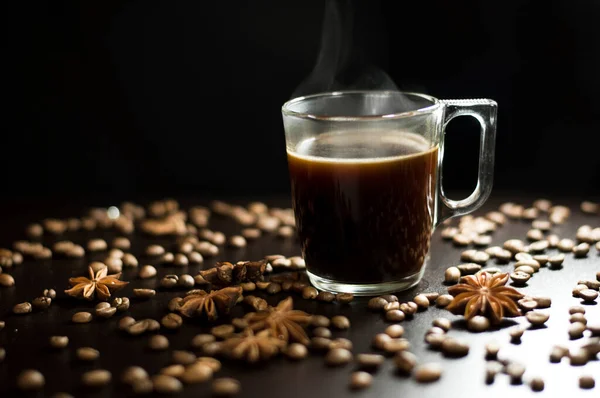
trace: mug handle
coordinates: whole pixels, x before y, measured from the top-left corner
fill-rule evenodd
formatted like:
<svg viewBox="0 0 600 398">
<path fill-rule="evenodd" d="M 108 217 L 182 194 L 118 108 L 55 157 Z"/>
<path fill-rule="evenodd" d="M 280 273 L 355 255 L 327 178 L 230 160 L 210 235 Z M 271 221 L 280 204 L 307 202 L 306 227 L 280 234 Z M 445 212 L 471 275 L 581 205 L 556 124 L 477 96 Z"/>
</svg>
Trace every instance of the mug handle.
<svg viewBox="0 0 600 398">
<path fill-rule="evenodd" d="M 446 127 L 451 120 L 460 116 L 473 116 L 481 125 L 480 136 L 479 165 L 477 184 L 474 191 L 467 198 L 460 200 L 452 200 L 445 196 L 442 181 L 443 177 L 442 166 L 444 151 L 443 138 L 440 150 L 438 180 L 438 196 L 439 202 L 436 225 L 449 218 L 469 213 L 480 207 L 487 199 L 491 193 L 493 182 L 494 157 L 497 114 L 497 103 L 489 99 L 461 99 L 457 100 L 440 100 L 445 106 L 443 122 L 443 134 L 445 134 Z"/>
</svg>

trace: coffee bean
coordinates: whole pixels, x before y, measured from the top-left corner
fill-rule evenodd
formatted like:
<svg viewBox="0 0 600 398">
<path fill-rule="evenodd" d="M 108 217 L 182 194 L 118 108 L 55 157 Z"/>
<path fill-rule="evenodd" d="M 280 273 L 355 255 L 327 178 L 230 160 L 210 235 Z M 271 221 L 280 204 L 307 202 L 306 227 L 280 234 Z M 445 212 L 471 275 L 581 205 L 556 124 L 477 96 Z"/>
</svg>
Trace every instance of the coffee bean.
<svg viewBox="0 0 600 398">
<path fill-rule="evenodd" d="M 571 252 L 575 246 L 574 242 L 570 239 L 562 239 L 558 242 L 557 247 L 558 249 L 563 252 Z"/>
<path fill-rule="evenodd" d="M 130 366 L 124 370 L 121 376 L 121 381 L 126 384 L 131 385 L 141 380 L 146 380 L 149 376 L 145 369 L 141 367 L 137 366 Z"/>
<path fill-rule="evenodd" d="M 590 245 L 589 244 L 584 242 L 577 245 L 573 247 L 572 251 L 573 251 L 575 257 L 578 258 L 586 257 L 590 249 Z"/>
<path fill-rule="evenodd" d="M 504 249 L 498 246 L 493 246 L 486 249 L 485 250 L 486 253 L 492 257 L 496 257 L 497 254 Z"/>
<path fill-rule="evenodd" d="M 578 339 L 584 336 L 583 335 L 583 334 L 586 329 L 586 325 L 580 322 L 576 322 L 571 324 L 568 330 L 569 335 L 571 339 Z"/>
<path fill-rule="evenodd" d="M 66 336 L 51 336 L 49 340 L 51 347 L 59 349 L 64 348 L 68 345 L 70 339 Z"/>
<path fill-rule="evenodd" d="M 575 297 L 579 297 L 581 291 L 588 289 L 587 285 L 579 284 L 575 286 L 572 291 L 572 295 Z"/>
<path fill-rule="evenodd" d="M 518 286 L 522 286 L 526 284 L 527 282 L 531 277 L 531 275 L 527 273 L 521 272 L 514 272 L 510 274 L 510 278 L 514 284 Z"/>
<path fill-rule="evenodd" d="M 599 294 L 598 292 L 592 289 L 584 289 L 579 292 L 579 297 L 584 300 L 584 302 L 590 303 L 595 301 Z"/>
<path fill-rule="evenodd" d="M 461 264 L 456 267 L 460 271 L 461 275 L 471 275 L 476 273 L 481 270 L 482 266 L 478 264 L 472 263 L 464 263 L 466 264 Z"/>
<path fill-rule="evenodd" d="M 0 330 L 4 329 L 4 328 L 6 324 L 5 325 L 5 321 L 0 321 Z"/>
<path fill-rule="evenodd" d="M 203 383 L 211 379 L 213 375 L 213 371 L 212 368 L 202 363 L 195 363 L 187 367 L 182 374 L 178 376 L 184 383 L 189 384 L 194 384 Z"/>
<path fill-rule="evenodd" d="M 240 285 L 242 288 L 244 292 L 251 292 L 256 290 L 256 284 L 253 282 L 246 282 L 244 283 L 240 283 Z"/>
<path fill-rule="evenodd" d="M 573 306 L 569 308 L 569 314 L 577 314 L 575 313 L 585 314 L 586 311 L 584 307 L 580 306 Z"/>
<path fill-rule="evenodd" d="M 305 299 L 314 299 L 318 296 L 319 292 L 315 288 L 311 286 L 306 286 L 302 291 L 302 297 Z"/>
<path fill-rule="evenodd" d="M 519 341 L 524 333 L 525 329 L 519 326 L 514 326 L 516 327 L 511 328 L 509 332 L 509 334 L 512 340 L 515 341 Z"/>
<path fill-rule="evenodd" d="M 380 367 L 385 361 L 385 357 L 381 355 L 377 354 L 359 354 L 356 356 L 356 360 L 360 368 L 365 369 L 376 369 Z"/>
<path fill-rule="evenodd" d="M 537 308 L 549 308 L 551 305 L 552 301 L 550 297 L 544 296 L 535 296 L 531 298 L 537 303 Z"/>
<path fill-rule="evenodd" d="M 444 295 L 440 295 L 436 300 L 436 306 L 442 308 L 446 307 L 448 305 L 453 301 L 454 297 L 452 295 L 446 294 L 442 294 Z"/>
<path fill-rule="evenodd" d="M 521 252 L 523 252 L 525 247 L 524 243 L 520 240 L 516 239 L 510 239 L 506 241 L 505 241 L 503 245 L 504 249 L 509 251 L 514 254 Z"/>
<path fill-rule="evenodd" d="M 320 291 L 316 298 L 316 299 L 320 301 L 327 302 L 331 302 L 335 300 L 335 296 L 333 293 L 325 291 Z"/>
<path fill-rule="evenodd" d="M 531 275 L 532 275 L 536 272 L 535 269 L 530 266 L 526 265 L 523 265 L 515 268 L 515 273 L 525 273 Z"/>
<path fill-rule="evenodd" d="M 491 359 L 496 359 L 500 348 L 499 344 L 495 341 L 490 341 L 492 342 L 488 342 L 485 346 L 485 350 L 486 356 L 485 354 L 486 359 L 490 360 Z"/>
<path fill-rule="evenodd" d="M 571 367 L 572 366 L 581 366 L 586 365 L 589 359 L 589 353 L 584 349 L 579 348 L 573 351 L 569 352 L 569 358 Z"/>
<path fill-rule="evenodd" d="M 511 362 L 506 366 L 505 370 L 509 377 L 510 377 L 512 385 L 513 384 L 521 384 L 522 382 L 522 377 L 526 370 L 524 366 L 516 362 Z"/>
<path fill-rule="evenodd" d="M 472 238 L 469 237 L 460 233 L 454 235 L 452 239 L 454 245 L 461 247 L 467 246 L 472 242 Z"/>
<path fill-rule="evenodd" d="M 582 389 L 591 389 L 595 387 L 595 381 L 593 377 L 588 375 L 584 375 L 579 377 L 579 387 Z"/>
<path fill-rule="evenodd" d="M 138 275 L 140 279 L 148 279 L 156 276 L 157 275 L 157 271 L 155 267 L 151 265 L 145 265 L 140 268 Z"/>
<path fill-rule="evenodd" d="M 181 253 L 178 253 L 174 255 L 173 261 L 173 265 L 181 267 L 185 267 L 185 266 L 189 265 L 189 261 L 187 256 L 186 255 Z"/>
<path fill-rule="evenodd" d="M 290 359 L 294 360 L 298 360 L 306 358 L 308 354 L 308 352 L 307 348 L 303 344 L 297 343 L 292 343 L 284 350 L 284 354 Z"/>
<path fill-rule="evenodd" d="M 439 293 L 435 292 L 427 292 L 422 294 L 428 299 L 429 303 L 429 305 L 433 305 L 437 299 L 440 295 Z"/>
<path fill-rule="evenodd" d="M 542 391 L 544 388 L 544 381 L 542 378 L 538 377 L 535 377 L 531 379 L 529 383 L 530 387 L 533 391 Z"/>
<path fill-rule="evenodd" d="M 152 381 L 154 389 L 156 392 L 164 394 L 175 394 L 179 392 L 183 389 L 182 383 L 176 378 L 171 376 L 159 374 L 152 377 Z"/>
<path fill-rule="evenodd" d="M 452 357 L 463 357 L 467 355 L 469 351 L 469 345 L 453 338 L 446 338 L 442 343 L 440 347 L 445 356 Z"/>
<path fill-rule="evenodd" d="M 331 338 L 332 334 L 330 330 L 330 329 L 323 327 L 315 327 L 312 332 L 315 337 Z"/>
<path fill-rule="evenodd" d="M 479 235 L 473 238 L 473 244 L 476 246 L 482 247 L 490 245 L 492 242 L 492 237 L 488 235 Z M 473 262 L 477 262 L 479 261 L 475 261 Z"/>
<path fill-rule="evenodd" d="M 545 240 L 540 240 L 529 245 L 529 248 L 530 252 L 534 253 L 538 253 L 543 252 L 549 247 L 549 243 Z"/>
<path fill-rule="evenodd" d="M 167 288 L 167 289 L 172 288 L 178 285 L 179 277 L 180 276 L 169 274 L 171 275 L 166 275 L 161 279 L 160 284 L 162 287 Z"/>
<path fill-rule="evenodd" d="M 126 328 L 127 332 L 132 335 L 139 335 L 144 333 L 148 330 L 149 326 L 149 324 L 146 320 L 142 320 L 133 323 Z"/>
<path fill-rule="evenodd" d="M 424 309 L 428 308 L 430 303 L 428 298 L 423 294 L 419 294 L 413 298 L 413 302 L 415 302 L 419 308 Z"/>
<path fill-rule="evenodd" d="M 579 283 L 577 284 L 582 284 L 586 285 L 589 289 L 592 289 L 597 291 L 600 290 L 600 281 L 592 280 L 581 280 L 577 282 Z"/>
<path fill-rule="evenodd" d="M 172 352 L 172 362 L 175 364 L 185 365 L 189 365 L 195 362 L 196 360 L 196 356 L 193 352 L 180 350 L 176 350 Z"/>
<path fill-rule="evenodd" d="M 3 287 L 10 287 L 15 285 L 15 281 L 13 277 L 11 275 L 4 273 L 0 273 L 0 286 Z"/>
<path fill-rule="evenodd" d="M 344 316 L 339 315 L 331 318 L 331 323 L 333 327 L 340 330 L 344 330 L 349 328 L 350 326 L 350 322 L 348 318 Z"/>
<path fill-rule="evenodd" d="M 87 312 L 76 312 L 72 317 L 72 322 L 81 324 L 84 323 L 89 323 L 92 319 L 93 318 L 91 313 Z"/>
<path fill-rule="evenodd" d="M 544 235 L 542 231 L 539 229 L 535 229 L 535 228 L 529 230 L 526 235 L 527 239 L 531 241 L 541 241 L 544 239 Z"/>
<path fill-rule="evenodd" d="M 385 305 L 389 303 L 384 299 L 380 297 L 374 297 L 369 300 L 368 305 L 369 310 L 378 311 L 384 310 Z"/>
<path fill-rule="evenodd" d="M 348 339 L 344 338 L 335 338 L 337 339 L 333 339 L 329 345 L 328 349 L 331 350 L 337 348 L 342 348 L 347 350 L 352 351 L 353 347 L 353 343 Z"/>
<path fill-rule="evenodd" d="M 330 323 L 330 319 L 325 316 L 321 315 L 313 315 L 311 318 L 311 325 L 314 327 L 329 327 Z"/>
<path fill-rule="evenodd" d="M 337 294 L 336 295 L 336 301 L 342 304 L 346 304 L 349 303 L 354 300 L 354 295 L 350 293 L 339 293 Z"/>
<path fill-rule="evenodd" d="M 147 247 L 145 251 L 146 255 L 151 256 L 160 256 L 164 254 L 165 254 L 165 248 L 159 245 L 151 245 Z"/>
<path fill-rule="evenodd" d="M 235 331 L 235 329 L 233 325 L 228 324 L 224 324 L 222 325 L 216 326 L 211 329 L 211 334 L 212 334 L 219 339 L 224 339 L 232 335 Z"/>
<path fill-rule="evenodd" d="M 390 310 L 385 313 L 385 319 L 390 322 L 400 322 L 404 320 L 405 318 L 405 314 L 403 311 L 399 310 Z"/>
<path fill-rule="evenodd" d="M 160 263 L 167 264 L 171 264 L 174 262 L 174 258 L 175 258 L 174 254 L 170 252 L 167 252 L 160 256 Z"/>
<path fill-rule="evenodd" d="M 156 295 L 156 291 L 152 289 L 133 289 L 134 296 L 138 298 L 147 299 L 155 296 Z"/>
<path fill-rule="evenodd" d="M 568 353 L 569 352 L 567 348 L 562 346 L 559 346 L 555 345 L 552 349 L 550 355 L 550 361 L 554 363 L 557 363 L 561 361 L 563 357 L 565 357 Z"/>
<path fill-rule="evenodd" d="M 433 326 L 426 331 L 426 335 L 433 334 L 439 334 L 444 335 L 446 332 L 447 331 L 437 326 Z"/>
<path fill-rule="evenodd" d="M 525 316 L 530 323 L 535 326 L 540 326 L 544 324 L 549 319 L 550 315 L 546 313 L 543 313 L 539 311 L 530 311 L 532 312 L 527 312 Z"/>
<path fill-rule="evenodd" d="M 400 305 L 400 310 L 409 316 L 413 315 L 417 312 L 418 308 L 417 304 L 411 301 L 407 302 Z"/>
<path fill-rule="evenodd" d="M 492 361 L 488 361 L 486 364 L 485 375 L 485 380 L 486 384 L 493 384 L 495 380 L 496 375 L 502 371 L 504 367 L 500 362 L 494 360 Z"/>
<path fill-rule="evenodd" d="M 328 350 L 331 343 L 331 341 L 329 338 L 319 337 L 312 337 L 310 341 L 310 348 L 316 351 L 326 351 Z"/>
<path fill-rule="evenodd" d="M 111 373 L 107 370 L 100 369 L 96 369 L 83 373 L 81 377 L 82 384 L 89 387 L 101 387 L 106 385 L 110 383 L 112 377 Z"/>
<path fill-rule="evenodd" d="M 32 311 L 32 307 L 31 303 L 27 302 L 23 302 L 23 303 L 16 304 L 13 308 L 13 313 L 16 314 L 24 314 L 31 313 Z M 0 274 L 0 275 L 4 275 L 5 274 Z"/>
<path fill-rule="evenodd" d="M 503 213 L 496 211 L 491 211 L 493 212 L 488 212 L 485 216 L 485 218 L 499 225 L 504 225 L 506 222 L 506 217 Z"/>
<path fill-rule="evenodd" d="M 183 321 L 182 317 L 177 314 L 173 313 L 169 313 L 162 318 L 161 321 L 162 326 L 167 329 L 176 329 L 180 328 L 183 323 Z"/>
<path fill-rule="evenodd" d="M 533 257 L 531 254 L 524 252 L 519 252 L 514 256 L 515 258 L 518 262 L 524 261 L 525 262 L 530 261 L 534 258 Z"/>
<path fill-rule="evenodd" d="M 401 337 L 404 333 L 404 329 L 401 325 L 397 324 L 393 324 L 395 325 L 389 325 L 385 330 L 385 334 L 392 338 L 397 338 Z"/>
<path fill-rule="evenodd" d="M 571 315 L 569 319 L 570 323 L 580 322 L 584 324 L 585 325 L 587 325 L 587 320 L 584 314 L 580 313 L 575 313 Z"/>
<path fill-rule="evenodd" d="M 227 242 L 230 247 L 237 248 L 242 248 L 247 246 L 247 242 L 245 238 L 243 236 L 239 235 L 234 235 L 229 237 L 228 242 Z"/>
<path fill-rule="evenodd" d="M 21 390 L 28 391 L 39 390 L 43 388 L 45 384 L 45 378 L 41 372 L 32 369 L 28 369 L 21 372 L 17 377 L 16 383 L 18 388 Z"/>
<path fill-rule="evenodd" d="M 382 350 L 384 349 L 384 344 L 392 339 L 388 334 L 383 333 L 379 333 L 374 336 L 372 343 L 373 347 Z"/>
<path fill-rule="evenodd" d="M 531 207 L 533 208 L 528 208 L 523 210 L 521 217 L 526 220 L 533 220 L 538 217 L 539 213 L 537 208 Z"/>
<path fill-rule="evenodd" d="M 498 263 L 502 264 L 507 263 L 512 259 L 512 252 L 509 251 L 504 249 L 501 249 L 501 250 L 497 252 L 495 256 Z"/>
<path fill-rule="evenodd" d="M 448 331 L 451 327 L 451 322 L 449 319 L 445 318 L 437 318 L 433 320 L 432 325 L 441 329 L 445 331 Z"/>
<path fill-rule="evenodd" d="M 551 256 L 548 260 L 549 263 L 552 268 L 557 268 L 561 266 L 565 258 L 565 255 L 561 253 Z"/>
<path fill-rule="evenodd" d="M 278 293 L 281 292 L 282 289 L 280 284 L 279 283 L 271 282 L 267 288 L 265 289 L 267 293 L 273 295 Z M 322 301 L 326 301 L 319 298 L 319 295 L 317 295 L 317 299 L 319 299 Z M 323 293 L 327 293 L 329 292 L 320 292 Z M 334 295 L 330 293 L 328 294 L 331 294 L 332 296 Z M 332 297 L 331 302 L 333 299 L 333 297 Z"/>
<path fill-rule="evenodd" d="M 160 335 L 154 335 L 150 337 L 148 344 L 149 348 L 153 350 L 158 351 L 166 350 L 169 346 L 169 341 L 166 336 Z"/>
<path fill-rule="evenodd" d="M 594 336 L 600 336 L 600 322 L 598 322 L 591 324 L 587 324 L 587 330 L 590 331 L 591 335 Z"/>
<path fill-rule="evenodd" d="M 383 350 L 388 353 L 395 353 L 409 349 L 410 345 L 409 341 L 407 339 L 403 338 L 392 338 L 392 339 L 385 341 L 383 345 Z"/>
<path fill-rule="evenodd" d="M 528 296 L 523 297 L 525 298 L 520 299 L 517 303 L 522 310 L 525 311 L 530 311 L 535 309 L 538 307 L 538 303 L 530 297 Z"/>
<path fill-rule="evenodd" d="M 349 350 L 342 348 L 335 348 L 330 350 L 325 357 L 325 363 L 330 366 L 342 366 L 347 364 L 351 362 L 353 358 L 352 354 Z"/>
<path fill-rule="evenodd" d="M 422 383 L 428 383 L 436 381 L 440 379 L 442 374 L 442 366 L 437 363 L 428 363 L 416 367 L 414 373 L 414 377 L 417 382 Z"/>
<path fill-rule="evenodd" d="M 274 268 L 291 268 L 291 260 L 288 259 L 284 257 L 282 258 L 278 258 L 271 261 L 271 265 L 272 264 Z"/>
<path fill-rule="evenodd" d="M 545 266 L 548 262 L 550 257 L 548 255 L 544 254 L 537 254 L 533 256 L 533 260 L 537 262 L 540 266 Z"/>
<path fill-rule="evenodd" d="M 33 300 L 32 301 L 32 306 L 37 310 L 43 310 L 49 308 L 51 304 L 52 300 L 52 299 L 48 297 L 42 296 L 43 297 L 38 297 Z"/>
<path fill-rule="evenodd" d="M 129 316 L 125 316 L 120 319 L 118 323 L 118 328 L 122 330 L 126 330 L 127 329 L 136 322 L 135 319 Z"/>
<path fill-rule="evenodd" d="M 352 373 L 350 381 L 350 388 L 354 390 L 361 390 L 370 387 L 373 379 L 372 375 L 366 372 L 362 371 L 357 371 Z"/>
<path fill-rule="evenodd" d="M 400 303 L 398 302 L 388 302 L 383 308 L 384 311 L 387 312 L 393 310 L 398 310 L 400 307 Z"/>
<path fill-rule="evenodd" d="M 231 378 L 221 377 L 223 378 L 218 378 L 213 381 L 212 386 L 212 391 L 213 395 L 218 396 L 225 396 L 227 397 L 237 395 L 241 390 L 241 385 L 239 381 L 235 379 Z"/>
<path fill-rule="evenodd" d="M 476 332 L 482 332 L 489 329 L 490 325 L 490 324 L 489 320 L 485 317 L 481 316 L 474 316 L 474 317 L 468 320 L 467 326 L 469 330 Z"/>
<path fill-rule="evenodd" d="M 206 344 L 210 343 L 215 342 L 216 338 L 216 337 L 210 334 L 197 334 L 191 341 L 191 346 L 194 348 L 200 348 Z"/>
<path fill-rule="evenodd" d="M 107 250 L 108 245 L 107 244 L 105 240 L 101 239 L 92 239 L 88 241 L 87 245 L 87 249 L 92 252 L 98 251 L 102 251 Z"/>
<path fill-rule="evenodd" d="M 81 347 L 76 350 L 76 355 L 79 360 L 86 361 L 92 361 L 96 360 L 99 356 L 100 355 L 99 351 L 93 348 L 89 347 Z"/>
</svg>

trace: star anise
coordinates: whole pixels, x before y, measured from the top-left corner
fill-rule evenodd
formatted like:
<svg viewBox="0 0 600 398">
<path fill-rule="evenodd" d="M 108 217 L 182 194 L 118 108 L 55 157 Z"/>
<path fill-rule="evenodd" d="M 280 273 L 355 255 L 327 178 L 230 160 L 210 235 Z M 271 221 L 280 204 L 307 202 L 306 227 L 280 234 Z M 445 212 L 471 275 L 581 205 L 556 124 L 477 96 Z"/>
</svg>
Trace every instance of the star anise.
<svg viewBox="0 0 600 398">
<path fill-rule="evenodd" d="M 176 310 L 183 315 L 189 317 L 206 317 L 210 322 L 216 319 L 220 316 L 228 313 L 242 295 L 242 287 L 229 287 L 218 290 L 214 290 L 209 293 L 202 290 L 194 290 L 188 293 L 181 301 Z"/>
<path fill-rule="evenodd" d="M 107 275 L 108 270 L 107 267 L 103 267 L 96 271 L 90 266 L 88 269 L 90 278 L 82 277 L 69 278 L 69 282 L 72 287 L 71 289 L 65 290 L 65 293 L 71 296 L 91 300 L 96 296 L 101 300 L 106 300 L 111 296 L 111 292 L 118 290 L 126 286 L 128 282 L 118 280 L 120 279 L 121 273 L 111 275 Z"/>
<path fill-rule="evenodd" d="M 209 285 L 221 287 L 230 286 L 245 282 L 253 282 L 261 280 L 266 268 L 266 262 L 262 261 L 247 261 L 234 264 L 227 262 L 218 262 L 214 268 L 200 271 L 195 280 L 197 285 Z"/>
<path fill-rule="evenodd" d="M 448 292 L 454 297 L 453 301 L 445 308 L 455 314 L 464 314 L 464 318 L 468 320 L 476 315 L 482 315 L 488 317 L 492 323 L 498 323 L 506 316 L 518 316 L 521 314 L 516 302 L 524 296 L 512 287 L 505 286 L 509 277 L 509 273 L 498 273 L 493 275 L 486 272 L 481 272 L 477 274 L 466 276 L 461 279 L 461 283 L 448 288 Z"/>
<path fill-rule="evenodd" d="M 255 334 L 251 329 L 245 329 L 241 334 L 229 338 L 223 342 L 222 348 L 222 352 L 229 357 L 233 359 L 240 360 L 244 359 L 248 362 L 253 363 L 257 362 L 261 360 L 266 360 L 278 354 L 281 349 L 286 346 L 286 342 L 272 335 L 272 331 L 269 329 L 261 331 Z"/>
<path fill-rule="evenodd" d="M 270 307 L 266 310 L 248 314 L 247 319 L 252 330 L 257 331 L 257 330 L 270 329 L 275 336 L 287 343 L 291 339 L 305 345 L 309 344 L 309 340 L 304 328 L 311 320 L 311 316 L 305 312 L 298 310 L 293 310 L 293 300 L 291 296 L 278 303 L 277 307 Z"/>
</svg>

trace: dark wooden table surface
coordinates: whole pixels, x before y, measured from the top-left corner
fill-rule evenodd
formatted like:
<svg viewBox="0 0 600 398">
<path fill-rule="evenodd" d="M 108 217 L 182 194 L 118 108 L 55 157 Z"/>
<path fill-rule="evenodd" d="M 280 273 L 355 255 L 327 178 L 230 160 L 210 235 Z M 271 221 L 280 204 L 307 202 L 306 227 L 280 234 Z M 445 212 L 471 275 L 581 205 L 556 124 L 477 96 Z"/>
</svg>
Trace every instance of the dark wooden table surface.
<svg viewBox="0 0 600 398">
<path fill-rule="evenodd" d="M 579 279 L 593 279 L 600 268 L 600 253 L 593 247 L 586 258 L 576 259 L 569 253 L 561 270 L 541 269 L 521 291 L 526 294 L 552 296 L 548 327 L 526 331 L 520 344 L 510 343 L 509 328 L 517 324 L 528 325 L 523 317 L 510 319 L 502 328 L 478 334 L 467 332 L 459 317 L 437 308 L 431 308 L 403 322 L 412 350 L 422 362 L 440 362 L 444 369 L 441 381 L 426 385 L 418 384 L 411 378 L 397 375 L 390 359 L 375 373 L 372 388 L 352 393 L 348 388 L 349 376 L 356 367 L 329 368 L 324 365 L 323 357 L 315 354 L 303 361 L 294 363 L 280 357 L 262 365 L 250 366 L 226 362 L 217 376 L 235 376 L 242 384 L 241 397 L 399 397 L 483 397 L 509 396 L 572 397 L 599 397 L 600 385 L 590 391 L 578 388 L 578 377 L 583 374 L 594 375 L 600 384 L 600 362 L 594 359 L 585 366 L 571 366 L 566 359 L 557 364 L 548 362 L 549 353 L 553 344 L 563 344 L 573 349 L 585 343 L 586 338 L 571 341 L 567 333 L 570 306 L 580 304 L 580 300 L 571 296 L 571 290 Z M 178 331 L 160 331 L 170 339 L 170 350 L 155 353 L 147 348 L 148 335 L 136 337 L 127 336 L 117 329 L 117 322 L 125 314 L 120 313 L 108 320 L 95 319 L 89 324 L 77 325 L 69 321 L 74 312 L 93 309 L 94 304 L 66 297 L 63 292 L 69 277 L 84 274 L 89 261 L 106 255 L 97 255 L 78 260 L 27 261 L 9 271 L 16 279 L 16 287 L 0 289 L 0 320 L 6 321 L 6 327 L 0 331 L 0 346 L 6 349 L 6 358 L 0 365 L 0 397 L 21 395 L 15 387 L 15 378 L 23 368 L 36 368 L 46 376 L 46 385 L 42 392 L 31 396 L 50 396 L 57 391 L 66 391 L 76 396 L 109 397 L 132 395 L 128 387 L 118 381 L 122 370 L 129 365 L 140 365 L 152 374 L 170 363 L 172 349 L 190 349 L 190 339 L 207 328 L 195 322 L 187 322 Z M 132 297 L 132 288 L 155 288 L 162 276 L 170 273 L 195 275 L 200 268 L 210 266 L 219 260 L 259 259 L 268 254 L 299 255 L 299 247 L 293 239 L 283 240 L 273 236 L 264 236 L 244 249 L 225 249 L 218 257 L 206 261 L 204 265 L 185 268 L 158 266 L 158 277 L 147 280 L 138 280 L 135 270 L 126 270 L 121 278 L 131 283 L 115 295 Z M 327 315 L 343 314 L 350 318 L 352 326 L 348 331 L 334 332 L 334 337 L 347 337 L 354 343 L 354 353 L 372 352 L 371 341 L 374 334 L 382 332 L 387 325 L 382 316 L 366 310 L 367 299 L 357 299 L 349 305 L 294 299 L 295 306 L 310 312 Z M 22 204 L 8 209 L 0 237 L 0 247 L 9 247 L 12 241 L 24 237 L 23 229 L 27 222 L 49 216 L 80 216 L 84 207 L 64 202 L 55 207 Z M 431 261 L 420 285 L 398 295 L 401 300 L 409 300 L 420 292 L 447 292 L 442 282 L 444 268 L 460 263 L 461 250 L 440 239 L 439 229 L 433 237 Z M 424 334 L 436 317 L 447 317 L 456 321 L 450 335 L 467 341 L 471 348 L 468 356 L 457 359 L 446 359 L 438 352 L 429 350 L 423 340 Z M 501 343 L 500 358 L 518 361 L 526 366 L 525 384 L 512 385 L 506 375 L 500 375 L 492 386 L 484 383 L 484 344 L 493 340 Z M 126 314 L 138 318 L 150 317 L 158 320 L 168 312 L 167 303 L 172 297 L 184 295 L 182 290 L 159 289 L 156 298 L 146 301 L 132 300 L 132 307 Z M 574 238 L 576 229 L 581 223 L 600 227 L 600 217 L 585 215 L 579 211 L 579 199 L 555 202 L 569 205 L 573 211 L 567 223 L 552 230 L 560 236 Z M 45 288 L 55 288 L 59 295 L 48 310 L 27 315 L 12 315 L 12 305 L 38 297 Z M 109 369 L 113 374 L 113 382 L 104 388 L 90 389 L 81 385 L 80 374 L 95 368 Z M 494 245 L 513 237 L 524 239 L 529 222 L 512 221 L 493 234 Z M 144 265 L 156 263 L 142 254 L 144 247 L 151 242 L 165 243 L 173 241 L 135 236 L 132 251 Z M 117 234 L 110 231 L 68 233 L 63 237 L 84 244 L 91 237 L 111 238 Z M 84 346 L 94 347 L 101 352 L 99 359 L 91 363 L 82 363 L 75 358 L 75 349 Z M 209 227 L 230 234 L 238 232 L 240 227 L 227 219 L 214 216 Z M 181 396 L 210 396 L 210 383 L 186 386 Z M 68 348 L 57 351 L 49 348 L 48 336 L 65 335 L 71 339 Z M 544 392 L 534 393 L 526 383 L 532 376 L 541 376 L 546 384 Z M 600 322 L 600 303 L 585 306 L 589 321 Z M 494 209 L 506 198 L 495 196 L 476 215 Z M 289 200 L 263 198 L 268 204 L 286 206 Z M 265 297 L 272 305 L 286 295 Z M 512 199 L 529 206 L 532 199 Z M 501 269 L 511 270 L 513 265 L 499 265 Z"/>
</svg>

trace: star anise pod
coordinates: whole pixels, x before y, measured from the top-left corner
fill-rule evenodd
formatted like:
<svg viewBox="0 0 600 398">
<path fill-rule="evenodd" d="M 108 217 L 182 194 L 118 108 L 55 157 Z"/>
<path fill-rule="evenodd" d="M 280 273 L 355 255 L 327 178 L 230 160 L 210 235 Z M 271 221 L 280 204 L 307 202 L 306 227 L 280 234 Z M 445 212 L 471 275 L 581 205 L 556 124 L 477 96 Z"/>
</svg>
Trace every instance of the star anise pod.
<svg viewBox="0 0 600 398">
<path fill-rule="evenodd" d="M 230 286 L 246 282 L 253 282 L 261 280 L 267 264 L 263 261 L 247 261 L 234 264 L 227 262 L 217 262 L 216 267 L 200 271 L 195 280 L 198 285 L 211 285 L 217 287 L 223 287 Z"/>
<path fill-rule="evenodd" d="M 65 293 L 71 296 L 91 300 L 96 296 L 101 300 L 106 300 L 111 296 L 111 292 L 118 290 L 126 286 L 128 282 L 118 280 L 120 279 L 121 273 L 111 275 L 107 275 L 108 269 L 107 267 L 103 267 L 96 271 L 90 266 L 88 269 L 90 278 L 82 277 L 69 278 L 69 282 L 72 287 L 71 289 L 65 290 Z"/>
<path fill-rule="evenodd" d="M 265 311 L 248 314 L 247 319 L 252 330 L 257 331 L 257 330 L 270 329 L 275 336 L 287 343 L 290 339 L 306 345 L 310 342 L 304 328 L 311 321 L 311 315 L 305 312 L 298 310 L 293 310 L 293 300 L 291 296 L 278 303 L 277 307 L 270 307 Z"/>
<path fill-rule="evenodd" d="M 465 319 L 469 320 L 476 315 L 482 315 L 487 317 L 493 323 L 498 323 L 506 316 L 518 316 L 521 314 L 516 302 L 524 296 L 512 287 L 505 286 L 509 277 L 509 273 L 498 273 L 493 275 L 486 272 L 481 272 L 477 274 L 466 276 L 461 279 L 461 283 L 448 288 L 448 292 L 454 297 L 453 301 L 445 308 L 455 314 L 464 314 Z"/>
<path fill-rule="evenodd" d="M 248 362 L 253 363 L 257 362 L 261 360 L 266 360 L 278 354 L 281 349 L 286 346 L 286 342 L 272 335 L 272 331 L 269 329 L 261 331 L 255 334 L 253 330 L 249 329 L 245 329 L 240 335 L 233 336 L 224 341 L 222 347 L 222 352 L 230 358 L 238 360 L 244 359 Z"/>
<path fill-rule="evenodd" d="M 214 290 L 209 293 L 202 290 L 194 290 L 190 292 L 180 301 L 179 306 L 175 309 L 183 315 L 189 317 L 206 317 L 210 322 L 216 319 L 220 316 L 228 313 L 242 295 L 242 287 L 228 287 L 220 290 Z"/>
</svg>

